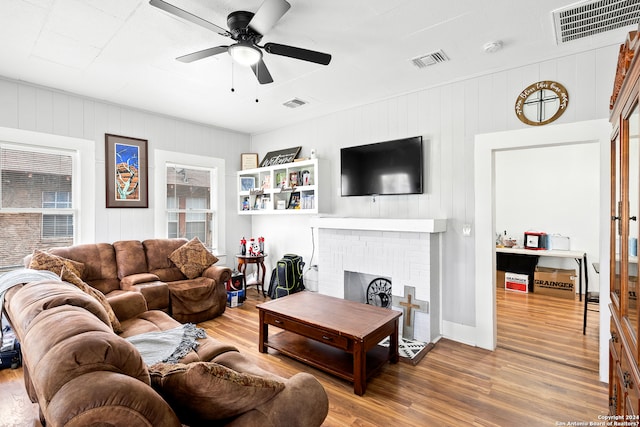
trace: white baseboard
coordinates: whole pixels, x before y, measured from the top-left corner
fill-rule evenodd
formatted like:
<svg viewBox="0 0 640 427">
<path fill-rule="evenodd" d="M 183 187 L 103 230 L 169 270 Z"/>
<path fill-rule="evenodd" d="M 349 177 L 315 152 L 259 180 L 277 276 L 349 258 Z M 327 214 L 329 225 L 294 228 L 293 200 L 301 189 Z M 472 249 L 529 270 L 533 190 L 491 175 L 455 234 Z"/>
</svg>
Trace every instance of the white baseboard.
<svg viewBox="0 0 640 427">
<path fill-rule="evenodd" d="M 442 333 L 443 337 L 454 341 L 473 346 L 478 346 L 477 335 L 478 333 L 476 327 L 467 325 L 460 324 L 443 320 L 442 325 Z M 487 350 L 495 350 L 490 348 Z"/>
</svg>

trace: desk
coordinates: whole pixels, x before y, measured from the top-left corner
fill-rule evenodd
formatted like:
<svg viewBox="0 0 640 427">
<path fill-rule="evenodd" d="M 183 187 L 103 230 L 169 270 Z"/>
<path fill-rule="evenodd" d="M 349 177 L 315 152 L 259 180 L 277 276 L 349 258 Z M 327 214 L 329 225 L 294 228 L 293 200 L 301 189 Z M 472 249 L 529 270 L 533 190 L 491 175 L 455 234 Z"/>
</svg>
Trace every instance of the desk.
<svg viewBox="0 0 640 427">
<path fill-rule="evenodd" d="M 510 248 L 504 247 L 500 248 L 496 247 L 496 252 L 511 254 L 517 254 L 542 257 L 571 258 L 575 259 L 579 267 L 579 298 L 582 302 L 582 283 L 584 277 L 585 286 L 585 290 L 588 290 L 587 257 L 586 252 L 580 251 L 550 250 L 536 250 L 520 248 Z"/>
<path fill-rule="evenodd" d="M 256 264 L 256 279 L 257 281 L 256 286 L 257 290 L 262 292 L 263 296 L 267 296 L 264 289 L 264 282 L 266 275 L 266 268 L 264 264 L 264 258 L 266 258 L 268 254 L 263 254 L 255 256 L 243 255 L 239 254 L 235 255 L 238 260 L 238 271 L 244 274 L 245 282 L 245 287 L 250 286 L 247 280 L 246 269 L 247 264 Z M 262 271 L 262 280 L 260 277 L 260 268 Z"/>
</svg>

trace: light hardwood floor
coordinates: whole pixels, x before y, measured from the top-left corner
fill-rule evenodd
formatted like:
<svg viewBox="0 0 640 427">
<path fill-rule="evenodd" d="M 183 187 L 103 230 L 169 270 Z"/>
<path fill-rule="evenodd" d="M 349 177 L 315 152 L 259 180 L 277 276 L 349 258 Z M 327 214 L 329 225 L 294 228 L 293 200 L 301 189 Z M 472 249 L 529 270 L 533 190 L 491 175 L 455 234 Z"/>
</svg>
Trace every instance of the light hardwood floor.
<svg viewBox="0 0 640 427">
<path fill-rule="evenodd" d="M 245 354 L 262 367 L 286 377 L 300 371 L 311 372 L 320 380 L 329 395 L 330 410 L 324 426 L 553 426 L 568 422 L 599 422 L 598 416 L 607 414 L 607 385 L 598 381 L 598 314 L 590 311 L 587 335 L 582 335 L 582 303 L 531 294 L 519 294 L 498 290 L 497 304 L 498 322 L 498 348 L 493 352 L 442 339 L 434 347 L 416 367 L 405 363 L 385 366 L 381 373 L 369 381 L 365 395 L 360 397 L 353 394 L 353 385 L 273 352 L 262 354 L 257 351 L 258 325 L 256 305 L 264 299 L 251 289 L 247 302 L 241 307 L 227 309 L 224 315 L 201 324 L 211 336 L 234 344 Z M 22 373 L 19 369 L 0 371 L 0 426 L 39 426 L 36 408 L 27 400 L 22 383 Z"/>
</svg>

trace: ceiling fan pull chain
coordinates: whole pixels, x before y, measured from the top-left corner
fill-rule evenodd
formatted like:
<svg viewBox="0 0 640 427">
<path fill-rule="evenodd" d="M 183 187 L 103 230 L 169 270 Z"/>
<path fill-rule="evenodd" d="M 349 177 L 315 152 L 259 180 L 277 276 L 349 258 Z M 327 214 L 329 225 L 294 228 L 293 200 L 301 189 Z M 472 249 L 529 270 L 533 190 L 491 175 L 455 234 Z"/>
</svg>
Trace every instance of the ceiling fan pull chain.
<svg viewBox="0 0 640 427">
<path fill-rule="evenodd" d="M 257 103 L 259 102 L 258 95 L 258 84 L 257 82 L 254 84 L 256 96 L 255 101 Z M 255 73 L 258 80 L 259 82 L 259 66 L 256 70 L 256 73 Z"/>
<path fill-rule="evenodd" d="M 231 74 L 231 92 L 235 92 L 235 88 L 233 87 L 235 86 L 234 81 L 234 65 L 232 60 L 231 69 L 232 67 Z"/>
</svg>

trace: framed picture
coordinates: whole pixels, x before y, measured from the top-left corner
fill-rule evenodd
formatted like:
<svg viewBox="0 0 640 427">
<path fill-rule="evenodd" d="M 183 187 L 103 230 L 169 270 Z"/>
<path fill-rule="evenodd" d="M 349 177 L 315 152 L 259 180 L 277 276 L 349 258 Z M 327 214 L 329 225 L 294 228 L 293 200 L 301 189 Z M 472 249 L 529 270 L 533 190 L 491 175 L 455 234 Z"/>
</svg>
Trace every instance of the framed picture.
<svg viewBox="0 0 640 427">
<path fill-rule="evenodd" d="M 249 191 L 254 189 L 255 187 L 255 178 L 253 177 L 240 177 L 241 191 Z"/>
<path fill-rule="evenodd" d="M 296 172 L 291 172 L 289 175 L 289 184 L 292 188 L 299 185 L 298 178 L 298 173 Z"/>
<path fill-rule="evenodd" d="M 300 209 L 300 192 L 292 192 L 290 196 L 289 203 L 287 209 Z"/>
<path fill-rule="evenodd" d="M 242 153 L 241 156 L 241 170 L 253 169 L 258 167 L 258 154 L 256 153 Z"/>
<path fill-rule="evenodd" d="M 148 178 L 147 155 L 147 140 L 109 134 L 105 134 L 105 160 L 106 208 L 148 208 Z"/>
<path fill-rule="evenodd" d="M 282 171 L 276 173 L 276 186 L 281 188 L 286 187 L 288 182 L 287 180 L 287 176 L 286 172 Z"/>
</svg>

